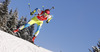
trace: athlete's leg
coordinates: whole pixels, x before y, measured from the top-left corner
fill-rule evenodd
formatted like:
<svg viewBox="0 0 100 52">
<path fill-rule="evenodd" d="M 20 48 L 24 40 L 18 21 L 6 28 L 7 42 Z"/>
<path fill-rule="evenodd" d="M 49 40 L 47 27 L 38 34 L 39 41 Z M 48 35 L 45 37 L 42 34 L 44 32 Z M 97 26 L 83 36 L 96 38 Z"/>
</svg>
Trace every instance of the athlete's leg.
<svg viewBox="0 0 100 52">
<path fill-rule="evenodd" d="M 19 30 L 21 30 L 27 27 L 31 26 L 31 25 L 36 23 L 35 19 L 37 18 L 33 17 L 28 23 L 20 27 Z"/>
<path fill-rule="evenodd" d="M 37 29 L 34 35 L 37 36 L 38 36 L 40 30 L 42 26 L 42 24 L 41 24 L 37 26 Z"/>
<path fill-rule="evenodd" d="M 37 29 L 35 33 L 34 35 L 33 33 L 33 40 L 32 38 L 33 44 L 35 39 L 38 35 L 40 30 L 43 23 L 43 21 L 40 22 L 42 23 L 36 23 L 38 24 Z"/>
</svg>

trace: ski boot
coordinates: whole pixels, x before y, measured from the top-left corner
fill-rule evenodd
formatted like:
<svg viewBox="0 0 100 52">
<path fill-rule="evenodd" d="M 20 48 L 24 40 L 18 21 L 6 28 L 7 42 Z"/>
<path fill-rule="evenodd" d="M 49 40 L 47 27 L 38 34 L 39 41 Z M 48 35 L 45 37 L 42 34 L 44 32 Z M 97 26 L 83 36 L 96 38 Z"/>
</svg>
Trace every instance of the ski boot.
<svg viewBox="0 0 100 52">
<path fill-rule="evenodd" d="M 14 33 L 18 32 L 19 30 L 20 29 L 16 29 L 15 31 L 14 29 Z"/>
<path fill-rule="evenodd" d="M 32 39 L 33 45 L 34 43 L 34 41 L 36 37 L 35 38 L 35 34 Z"/>
</svg>

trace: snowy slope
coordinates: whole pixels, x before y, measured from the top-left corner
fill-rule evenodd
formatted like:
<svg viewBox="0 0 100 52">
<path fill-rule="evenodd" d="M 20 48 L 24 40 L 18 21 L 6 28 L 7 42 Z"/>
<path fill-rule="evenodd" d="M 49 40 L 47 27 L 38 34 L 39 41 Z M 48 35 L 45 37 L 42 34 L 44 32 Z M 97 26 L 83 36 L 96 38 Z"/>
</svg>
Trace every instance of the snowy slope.
<svg viewBox="0 0 100 52">
<path fill-rule="evenodd" d="M 14 36 L 2 31 L 0 31 L 0 52 L 52 52 L 52 51 L 45 49 L 41 47 L 38 47 L 31 43 L 27 41 Z"/>
</svg>

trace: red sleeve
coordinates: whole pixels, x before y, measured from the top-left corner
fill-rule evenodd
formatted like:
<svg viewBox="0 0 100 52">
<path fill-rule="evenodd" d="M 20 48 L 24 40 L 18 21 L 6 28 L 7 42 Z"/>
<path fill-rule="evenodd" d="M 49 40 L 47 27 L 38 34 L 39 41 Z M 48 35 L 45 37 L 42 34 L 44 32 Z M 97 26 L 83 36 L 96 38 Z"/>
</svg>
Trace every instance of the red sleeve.
<svg viewBox="0 0 100 52">
<path fill-rule="evenodd" d="M 40 15 L 44 13 L 44 11 L 42 11 Z"/>
</svg>

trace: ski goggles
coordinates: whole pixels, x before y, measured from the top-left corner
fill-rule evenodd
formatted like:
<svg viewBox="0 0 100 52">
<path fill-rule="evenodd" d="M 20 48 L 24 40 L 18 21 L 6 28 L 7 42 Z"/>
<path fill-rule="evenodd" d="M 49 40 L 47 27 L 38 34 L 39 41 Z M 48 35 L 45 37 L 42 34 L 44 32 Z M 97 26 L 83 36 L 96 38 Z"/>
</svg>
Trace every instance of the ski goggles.
<svg viewBox="0 0 100 52">
<path fill-rule="evenodd" d="M 46 13 L 45 13 L 45 15 L 50 15 Z"/>
</svg>

